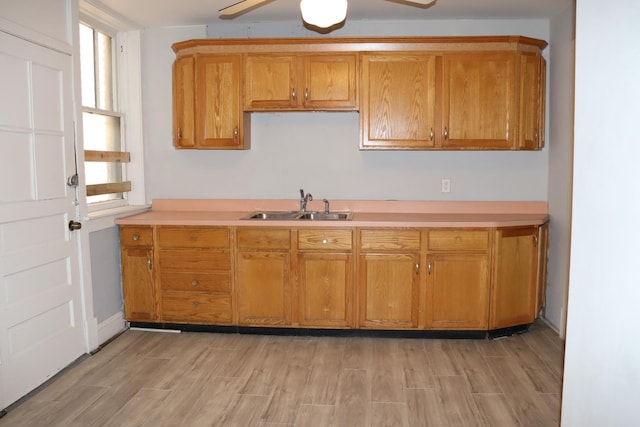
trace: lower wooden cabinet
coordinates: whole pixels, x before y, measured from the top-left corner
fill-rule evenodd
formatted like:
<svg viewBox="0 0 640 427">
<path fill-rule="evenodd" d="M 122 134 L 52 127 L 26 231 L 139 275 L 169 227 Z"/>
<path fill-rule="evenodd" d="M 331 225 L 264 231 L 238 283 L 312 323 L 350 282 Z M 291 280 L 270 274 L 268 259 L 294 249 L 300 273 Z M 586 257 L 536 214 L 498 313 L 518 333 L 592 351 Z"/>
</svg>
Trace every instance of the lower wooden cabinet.
<svg viewBox="0 0 640 427">
<path fill-rule="evenodd" d="M 148 226 L 130 226 L 120 228 L 120 238 L 124 309 L 126 319 L 131 321 L 152 322 L 158 320 L 157 294 L 154 278 L 154 259 L 152 227 Z"/>
<path fill-rule="evenodd" d="M 121 226 L 122 275 L 125 316 L 128 321 L 275 327 L 346 328 L 416 330 L 494 330 L 533 323 L 544 306 L 548 225 L 490 228 L 323 228 L 164 226 Z"/>
<path fill-rule="evenodd" d="M 488 316 L 489 282 L 488 277 L 488 256 L 484 254 L 458 254 L 448 255 L 441 254 L 431 256 L 428 261 L 428 285 L 427 306 L 426 310 L 427 328 L 431 329 L 476 330 L 487 330 Z"/>
<path fill-rule="evenodd" d="M 504 328 L 533 322 L 537 316 L 536 307 L 538 287 L 536 282 L 538 278 L 538 226 L 528 227 L 500 228 L 496 230 L 494 241 L 494 264 L 489 329 L 496 329 Z"/>
<path fill-rule="evenodd" d="M 298 231 L 298 253 L 296 270 L 298 279 L 297 288 L 299 296 L 299 302 L 297 308 L 298 321 L 301 326 L 310 327 L 338 327 L 343 328 L 353 326 L 353 310 L 354 288 L 353 284 L 354 268 L 352 260 L 352 230 L 318 229 Z"/>
<path fill-rule="evenodd" d="M 290 229 L 257 228 L 255 229 L 238 229 L 236 233 L 238 249 L 236 260 L 236 280 L 238 307 L 238 321 L 239 325 L 258 326 L 286 326 L 291 325 L 291 318 L 290 249 Z"/>
<path fill-rule="evenodd" d="M 419 326 L 420 282 L 420 252 L 421 232 L 416 229 L 364 229 L 359 232 L 359 245 L 362 252 L 359 258 L 359 303 L 360 307 L 359 326 L 364 328 L 383 329 L 413 329 Z"/>
<path fill-rule="evenodd" d="M 489 292 L 489 256 L 490 234 L 488 229 L 433 229 L 427 231 L 427 288 L 426 327 L 430 329 L 478 330 L 487 330 L 488 322 Z"/>
<path fill-rule="evenodd" d="M 360 257 L 359 265 L 360 273 L 360 326 L 368 328 L 381 329 L 405 329 L 418 327 L 419 299 L 419 256 L 415 254 L 365 254 Z"/>
<path fill-rule="evenodd" d="M 157 247 L 158 271 L 156 276 L 159 283 L 161 312 L 160 317 L 163 322 L 199 324 L 232 324 L 232 281 L 230 239 L 230 230 L 226 227 L 207 227 L 157 226 Z"/>
</svg>

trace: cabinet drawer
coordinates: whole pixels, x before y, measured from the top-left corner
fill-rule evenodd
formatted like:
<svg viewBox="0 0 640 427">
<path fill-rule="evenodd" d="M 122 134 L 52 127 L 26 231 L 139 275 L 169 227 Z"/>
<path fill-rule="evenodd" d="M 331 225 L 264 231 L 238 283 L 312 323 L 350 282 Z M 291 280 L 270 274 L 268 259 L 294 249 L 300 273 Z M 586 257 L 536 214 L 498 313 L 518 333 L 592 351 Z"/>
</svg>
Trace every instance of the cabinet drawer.
<svg viewBox="0 0 640 427">
<path fill-rule="evenodd" d="M 158 243 L 160 247 L 191 248 L 229 248 L 229 229 L 224 227 L 163 227 L 158 228 Z"/>
<path fill-rule="evenodd" d="M 122 246 L 152 246 L 153 240 L 153 234 L 151 226 L 144 227 L 138 226 L 121 226 L 120 231 L 120 242 Z"/>
<path fill-rule="evenodd" d="M 231 290 L 231 276 L 230 272 L 224 273 L 206 273 L 184 272 L 178 273 L 161 273 L 160 278 L 160 286 L 162 290 L 180 291 L 187 292 L 209 292 L 225 294 L 229 294 Z"/>
<path fill-rule="evenodd" d="M 162 297 L 162 319 L 166 322 L 193 323 L 231 323 L 231 300 L 230 296 L 195 295 L 187 294 L 171 294 L 165 293 Z"/>
<path fill-rule="evenodd" d="M 261 229 L 243 229 L 239 228 L 237 231 L 237 245 L 239 249 L 255 249 L 278 250 L 288 250 L 290 247 L 290 229 L 271 229 L 267 228 Z"/>
<path fill-rule="evenodd" d="M 420 251 L 420 230 L 399 230 L 395 229 L 385 230 L 369 230 L 365 229 L 360 231 L 360 247 L 362 251 L 394 251 L 403 250 Z"/>
<path fill-rule="evenodd" d="M 160 271 L 170 270 L 177 271 L 229 271 L 231 267 L 230 255 L 228 251 L 220 251 L 191 249 L 166 249 L 159 252 L 159 263 Z"/>
<path fill-rule="evenodd" d="M 351 251 L 352 247 L 352 230 L 319 230 L 298 230 L 298 245 L 300 250 L 344 250 Z"/>
<path fill-rule="evenodd" d="M 428 249 L 433 251 L 442 250 L 484 250 L 488 249 L 489 241 L 489 234 L 488 230 L 472 230 L 450 229 L 444 230 L 430 230 L 428 234 Z"/>
</svg>

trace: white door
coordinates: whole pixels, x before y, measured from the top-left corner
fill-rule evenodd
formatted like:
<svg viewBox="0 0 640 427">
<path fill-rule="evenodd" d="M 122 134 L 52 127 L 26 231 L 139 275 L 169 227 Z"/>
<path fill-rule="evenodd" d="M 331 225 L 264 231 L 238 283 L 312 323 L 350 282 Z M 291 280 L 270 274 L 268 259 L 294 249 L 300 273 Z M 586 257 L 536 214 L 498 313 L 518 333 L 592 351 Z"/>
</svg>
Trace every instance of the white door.
<svg viewBox="0 0 640 427">
<path fill-rule="evenodd" d="M 85 352 L 78 260 L 78 235 L 68 229 L 68 222 L 76 217 L 75 189 L 66 186 L 67 176 L 74 174 L 74 153 L 72 65 L 71 56 L 17 38 L 0 31 L 0 210 L 0 410 L 14 402 L 44 382 Z"/>
</svg>

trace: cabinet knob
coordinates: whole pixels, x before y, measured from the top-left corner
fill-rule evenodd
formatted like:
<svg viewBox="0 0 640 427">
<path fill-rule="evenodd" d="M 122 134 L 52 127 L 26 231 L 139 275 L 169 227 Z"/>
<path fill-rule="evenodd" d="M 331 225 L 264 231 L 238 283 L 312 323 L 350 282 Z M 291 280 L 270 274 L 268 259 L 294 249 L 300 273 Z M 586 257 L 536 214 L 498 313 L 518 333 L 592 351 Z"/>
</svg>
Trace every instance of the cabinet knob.
<svg viewBox="0 0 640 427">
<path fill-rule="evenodd" d="M 430 275 L 432 270 L 432 266 L 430 261 L 428 264 L 428 274 Z"/>
<path fill-rule="evenodd" d="M 150 257 L 147 257 L 147 266 L 149 271 L 153 270 L 152 269 L 152 261 Z"/>
<path fill-rule="evenodd" d="M 415 271 L 417 275 L 419 272 L 419 263 L 416 263 L 415 266 Z"/>
<path fill-rule="evenodd" d="M 328 239 L 327 238 L 323 238 L 322 241 L 323 244 L 327 244 L 328 243 Z"/>
<path fill-rule="evenodd" d="M 445 140 L 448 139 L 449 135 L 448 129 L 445 125 L 444 132 L 444 138 Z"/>
<path fill-rule="evenodd" d="M 239 128 L 236 126 L 234 129 L 233 135 L 235 139 L 237 139 L 239 134 Z"/>
<path fill-rule="evenodd" d="M 198 285 L 198 281 L 196 280 L 192 280 L 191 285 L 195 287 L 196 286 Z"/>
<path fill-rule="evenodd" d="M 292 99 L 295 100 L 296 100 L 297 96 L 295 88 L 293 88 L 292 91 Z"/>
<path fill-rule="evenodd" d="M 192 304 L 193 308 L 197 308 L 199 305 L 199 303 L 197 302 L 193 302 Z"/>
<path fill-rule="evenodd" d="M 177 131 L 177 139 L 179 140 L 183 139 L 182 138 L 181 128 L 178 128 Z"/>
<path fill-rule="evenodd" d="M 132 238 L 134 241 L 138 241 L 140 237 L 138 234 L 134 234 L 132 237 Z"/>
<path fill-rule="evenodd" d="M 434 131 L 432 127 L 430 130 L 430 141 L 433 141 L 434 137 Z"/>
<path fill-rule="evenodd" d="M 307 100 L 308 102 L 309 96 L 309 92 L 308 88 L 305 88 L 304 98 L 306 102 Z"/>
</svg>

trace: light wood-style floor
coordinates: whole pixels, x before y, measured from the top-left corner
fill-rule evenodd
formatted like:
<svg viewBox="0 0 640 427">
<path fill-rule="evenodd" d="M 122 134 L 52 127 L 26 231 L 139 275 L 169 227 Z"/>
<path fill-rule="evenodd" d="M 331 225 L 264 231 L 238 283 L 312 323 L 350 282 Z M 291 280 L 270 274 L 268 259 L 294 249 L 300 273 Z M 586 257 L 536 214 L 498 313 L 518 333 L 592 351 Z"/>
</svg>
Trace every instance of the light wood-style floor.
<svg viewBox="0 0 640 427">
<path fill-rule="evenodd" d="M 0 426 L 119 426 L 314 426 L 439 426 L 542 427 L 559 425 L 563 341 L 543 323 L 536 323 L 527 333 L 497 340 L 462 340 L 267 336 L 200 333 L 168 333 L 129 330 L 99 351 L 56 377 L 53 381 L 12 409 L 0 421 Z"/>
</svg>

